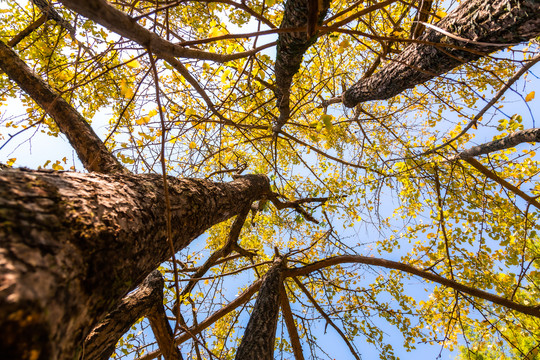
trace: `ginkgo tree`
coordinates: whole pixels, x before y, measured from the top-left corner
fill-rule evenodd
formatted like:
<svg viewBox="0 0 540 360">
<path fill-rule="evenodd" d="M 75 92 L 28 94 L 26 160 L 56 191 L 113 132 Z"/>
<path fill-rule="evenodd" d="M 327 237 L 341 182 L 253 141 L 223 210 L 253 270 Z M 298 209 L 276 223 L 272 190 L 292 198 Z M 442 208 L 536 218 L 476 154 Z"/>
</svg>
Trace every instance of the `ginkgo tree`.
<svg viewBox="0 0 540 360">
<path fill-rule="evenodd" d="M 359 359 L 369 343 L 382 359 L 395 358 L 423 342 L 452 350 L 461 346 L 461 358 L 491 356 L 486 340 L 504 357 L 536 358 L 540 344 L 540 317 L 539 166 L 533 145 L 540 140 L 540 131 L 534 127 L 535 91 L 526 83 L 539 59 L 540 3 L 532 0 L 473 0 L 451 1 L 207 0 L 179 1 L 34 0 L 1 2 L 0 83 L 4 142 L 18 141 L 15 135 L 35 129 L 50 137 L 66 136 L 87 172 L 68 171 L 65 159 L 51 159 L 36 170 L 16 167 L 23 160 L 6 157 L 0 175 L 0 354 L 9 359 L 123 358 L 208 359 L 336 358 L 337 344 L 327 347 L 317 340 L 321 330 L 334 332 L 351 358 Z M 519 97 L 521 113 L 506 113 L 508 94 Z M 100 136 L 91 122 L 108 121 L 107 134 Z M 387 340 L 389 327 L 403 335 L 399 342 Z"/>
</svg>

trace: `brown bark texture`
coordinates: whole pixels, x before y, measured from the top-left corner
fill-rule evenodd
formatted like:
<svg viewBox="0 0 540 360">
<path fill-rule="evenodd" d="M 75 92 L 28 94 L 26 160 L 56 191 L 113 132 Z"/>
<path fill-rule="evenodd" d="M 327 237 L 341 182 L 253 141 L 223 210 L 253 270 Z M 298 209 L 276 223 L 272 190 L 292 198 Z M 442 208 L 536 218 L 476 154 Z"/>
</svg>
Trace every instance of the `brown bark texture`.
<svg viewBox="0 0 540 360">
<path fill-rule="evenodd" d="M 540 2 L 533 0 L 467 0 L 435 25 L 446 32 L 474 42 L 459 41 L 429 27 L 418 40 L 421 42 L 412 44 L 405 48 L 402 53 L 372 76 L 359 81 L 348 89 L 343 95 L 343 104 L 349 108 L 366 101 L 388 99 L 406 90 L 451 70 L 465 63 L 472 61 L 513 44 L 526 41 L 540 34 Z"/>
<path fill-rule="evenodd" d="M 298 71 L 302 62 L 303 56 L 306 51 L 317 39 L 316 32 L 316 27 L 321 25 L 328 10 L 330 5 L 330 0 L 288 0 L 285 4 L 284 16 L 280 28 L 285 29 L 296 29 L 295 31 L 280 33 L 277 44 L 277 50 L 275 66 L 276 85 L 275 90 L 275 94 L 280 115 L 273 129 L 274 132 L 279 132 L 290 116 L 290 89 L 293 77 Z"/>
<path fill-rule="evenodd" d="M 83 341 L 93 327 L 152 271 L 171 256 L 170 247 L 166 239 L 166 217 L 162 177 L 157 175 L 111 175 L 19 170 L 0 170 L 0 328 L 3 334 L 0 338 L 0 353 L 4 359 L 73 359 L 81 355 Z M 210 227 L 239 213 L 247 204 L 265 197 L 270 193 L 269 181 L 265 176 L 249 175 L 241 177 L 230 183 L 219 184 L 203 180 L 169 178 L 169 192 L 171 201 L 172 237 L 177 252 Z"/>
<path fill-rule="evenodd" d="M 64 5 L 70 9 L 105 27 L 110 30 L 147 48 L 160 57 L 166 57 L 170 56 L 214 61 L 219 62 L 225 62 L 250 56 L 256 53 L 257 49 L 244 52 L 229 54 L 217 54 L 189 48 L 173 43 L 162 38 L 157 34 L 150 31 L 137 23 L 137 21 L 127 14 L 113 7 L 105 0 L 60 0 Z"/>
<path fill-rule="evenodd" d="M 235 357 L 236 360 L 273 360 L 275 336 L 279 314 L 281 292 L 282 274 L 284 264 L 282 257 L 276 257 L 270 269 L 265 275 L 252 313 Z"/>
<path fill-rule="evenodd" d="M 129 329 L 133 323 L 145 315 L 149 320 L 155 336 L 166 360 L 181 359 L 181 355 L 173 340 L 173 332 L 168 322 L 163 306 L 163 294 L 164 280 L 159 270 L 154 270 L 145 279 L 137 289 L 125 297 L 92 331 L 85 340 L 82 359 L 93 360 L 97 359 L 108 360 L 113 353 L 117 342 Z"/>
</svg>

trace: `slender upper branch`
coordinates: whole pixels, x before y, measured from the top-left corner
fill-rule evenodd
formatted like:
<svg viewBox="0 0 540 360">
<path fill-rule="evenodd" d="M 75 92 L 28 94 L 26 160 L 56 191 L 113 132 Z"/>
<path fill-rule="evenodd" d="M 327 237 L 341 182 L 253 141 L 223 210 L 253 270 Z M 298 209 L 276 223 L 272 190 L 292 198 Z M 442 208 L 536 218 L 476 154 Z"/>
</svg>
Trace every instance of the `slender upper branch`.
<svg viewBox="0 0 540 360">
<path fill-rule="evenodd" d="M 456 157 L 463 159 L 469 158 L 511 148 L 523 143 L 534 143 L 540 141 L 540 128 L 529 129 L 517 131 L 503 138 L 472 147 L 459 153 Z"/>
<path fill-rule="evenodd" d="M 192 327 L 178 337 L 174 342 L 178 345 L 190 339 L 191 335 L 195 335 L 201 332 L 229 313 L 245 303 L 258 291 L 262 283 L 262 278 L 252 284 L 237 297 L 232 301 L 216 312 L 211 315 L 196 326 Z M 139 358 L 138 360 L 149 360 L 157 358 L 162 353 L 159 351 L 154 351 Z"/>
</svg>

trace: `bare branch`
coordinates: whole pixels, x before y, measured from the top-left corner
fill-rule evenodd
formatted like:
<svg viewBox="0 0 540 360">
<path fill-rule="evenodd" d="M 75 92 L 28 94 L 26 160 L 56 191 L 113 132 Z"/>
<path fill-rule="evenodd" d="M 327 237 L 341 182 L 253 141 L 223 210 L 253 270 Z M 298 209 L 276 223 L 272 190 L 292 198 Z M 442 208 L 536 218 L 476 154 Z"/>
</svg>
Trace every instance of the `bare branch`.
<svg viewBox="0 0 540 360">
<path fill-rule="evenodd" d="M 34 31 L 40 27 L 40 26 L 46 22 L 47 18 L 46 14 L 42 14 L 40 17 L 30 24 L 24 29 L 10 40 L 7 44 L 10 47 L 14 47 L 21 41 L 28 36 Z"/>
<path fill-rule="evenodd" d="M 299 213 L 304 216 L 307 220 L 318 224 L 319 222 L 305 210 L 300 206 L 301 204 L 313 202 L 323 203 L 330 199 L 329 197 L 319 198 L 307 198 L 290 201 L 283 202 L 278 199 L 279 194 L 273 193 L 268 199 L 273 203 L 275 207 L 279 210 L 287 208 L 292 208 Z"/>
<path fill-rule="evenodd" d="M 473 157 L 511 148 L 523 143 L 534 143 L 540 141 L 540 128 L 534 128 L 525 130 L 517 131 L 503 138 L 479 145 L 470 148 L 461 152 L 454 157 L 457 159 L 467 159 Z"/>
<path fill-rule="evenodd" d="M 256 281 L 245 290 L 238 297 L 216 312 L 201 322 L 196 326 L 189 329 L 189 333 L 185 332 L 176 339 L 174 343 L 178 345 L 190 339 L 195 335 L 201 332 L 223 317 L 248 301 L 252 296 L 260 287 L 262 283 L 262 279 Z M 157 358 L 162 353 L 159 351 L 154 351 L 143 356 L 136 360 L 149 360 Z"/>
<path fill-rule="evenodd" d="M 431 154 L 444 147 L 452 143 L 458 139 L 462 136 L 472 127 L 477 125 L 477 123 L 484 115 L 505 93 L 514 83 L 534 65 L 540 61 L 540 55 L 537 55 L 529 61 L 520 69 L 513 75 L 487 104 L 477 113 L 463 129 L 460 133 L 444 143 L 431 149 L 413 157 L 418 157 L 427 155 Z"/>
<path fill-rule="evenodd" d="M 300 341 L 289 302 L 285 288 L 282 282 L 281 284 L 281 307 L 283 318 L 284 319 L 291 342 L 291 344 L 295 358 L 295 360 L 304 360 L 304 358 Z"/>
<path fill-rule="evenodd" d="M 347 337 L 343 332 L 332 320 L 321 307 L 313 296 L 309 292 L 303 284 L 294 276 L 293 279 L 298 286 L 307 297 L 317 310 L 325 319 L 338 333 L 342 338 L 348 347 L 351 353 L 357 360 L 361 360 L 361 357 L 357 354 L 356 350 L 351 343 Z"/>
<path fill-rule="evenodd" d="M 228 239 L 225 245 L 216 251 L 212 253 L 202 266 L 192 275 L 192 278 L 184 288 L 179 297 L 181 298 L 190 292 L 199 280 L 211 267 L 215 265 L 218 260 L 227 256 L 234 250 L 243 255 L 241 251 L 245 252 L 246 250 L 240 248 L 238 244 L 238 240 L 241 230 L 250 211 L 250 206 L 246 206 L 237 216 L 233 223 L 230 230 Z M 250 253 L 251 257 L 254 254 Z"/>
<path fill-rule="evenodd" d="M 523 199 L 532 205 L 539 209 L 540 209 L 540 204 L 535 198 L 528 195 L 521 190 L 517 187 L 511 184 L 502 178 L 492 171 L 487 168 L 475 159 L 471 157 L 462 159 L 467 162 L 474 167 L 484 175 L 502 186 Z"/>
</svg>

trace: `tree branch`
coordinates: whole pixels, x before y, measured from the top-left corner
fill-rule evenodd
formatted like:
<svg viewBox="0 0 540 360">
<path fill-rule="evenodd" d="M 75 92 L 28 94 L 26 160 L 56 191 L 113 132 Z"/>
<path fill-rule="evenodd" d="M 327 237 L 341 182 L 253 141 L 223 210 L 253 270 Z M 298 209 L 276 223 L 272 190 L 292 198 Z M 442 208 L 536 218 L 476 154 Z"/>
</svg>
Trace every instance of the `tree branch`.
<svg viewBox="0 0 540 360">
<path fill-rule="evenodd" d="M 219 259 L 227 256 L 234 250 L 241 254 L 247 250 L 239 248 L 238 241 L 241 230 L 250 211 L 250 206 L 248 206 L 238 214 L 231 227 L 228 239 L 225 245 L 216 251 L 212 253 L 202 266 L 192 275 L 191 279 L 185 287 L 179 297 L 181 298 L 190 292 L 199 280 Z"/>
<path fill-rule="evenodd" d="M 291 344 L 295 358 L 295 360 L 304 360 L 304 358 L 299 336 L 297 330 L 285 288 L 282 282 L 280 287 L 281 293 L 281 307 L 283 319 L 284 319 L 291 342 Z"/>
<path fill-rule="evenodd" d="M 261 286 L 256 302 L 235 357 L 236 360 L 273 360 L 275 336 L 277 326 L 281 294 L 280 287 L 282 280 L 281 276 L 284 265 L 284 259 L 281 257 L 276 257 L 273 264 L 263 278 Z"/>
<path fill-rule="evenodd" d="M 92 331 L 86 338 L 84 344 L 84 351 L 83 358 L 88 360 L 95 359 L 100 359 L 107 360 L 114 352 L 116 343 L 129 329 L 138 319 L 144 316 L 148 316 L 157 341 L 162 352 L 166 360 L 180 359 L 182 358 L 178 348 L 174 346 L 172 330 L 166 318 L 163 306 L 163 291 L 164 281 L 159 271 L 155 270 L 147 276 L 138 288 L 123 299 L 112 312 L 107 315 Z"/>
<path fill-rule="evenodd" d="M 43 13 L 40 17 L 30 24 L 24 29 L 11 39 L 7 44 L 10 47 L 14 47 L 21 41 L 28 36 L 34 31 L 47 21 L 47 15 Z"/>
<path fill-rule="evenodd" d="M 0 272 L 3 286 L 0 292 L 0 327 L 11 335 L 0 337 L 0 349 L 9 349 L 8 358 L 29 358 L 22 355 L 33 349 L 47 358 L 66 358 L 76 353 L 76 349 L 98 322 L 108 313 L 151 272 L 171 256 L 170 247 L 166 240 L 166 209 L 163 203 L 163 182 L 160 176 L 123 174 L 112 175 L 3 169 L 0 173 L 0 234 L 3 250 L 0 254 Z M 264 198 L 271 192 L 268 178 L 261 175 L 249 175 L 240 177 L 229 183 L 215 183 L 205 180 L 168 178 L 171 207 L 172 237 L 175 251 L 181 250 L 210 227 L 237 214 L 254 201 Z M 12 317 L 13 312 L 21 315 L 16 318 Z"/>
<path fill-rule="evenodd" d="M 516 81 L 520 79 L 522 75 L 526 73 L 531 67 L 540 61 L 540 55 L 537 55 L 526 63 L 526 64 L 513 75 L 496 94 L 469 122 L 463 129 L 460 133 L 444 143 L 422 153 L 414 156 L 415 157 L 419 157 L 429 155 L 446 146 L 458 139 L 466 133 L 472 127 L 477 125 L 477 123 L 484 115 L 504 94 Z"/>
<path fill-rule="evenodd" d="M 487 168 L 475 159 L 471 157 L 466 157 L 468 158 L 462 159 L 467 162 L 479 171 L 488 178 L 494 181 L 510 191 L 523 199 L 540 210 L 540 204 L 535 198 L 528 195 L 521 190 L 517 187 L 511 184 L 502 178 L 492 171 Z"/>
<path fill-rule="evenodd" d="M 107 149 L 101 140 L 95 133 L 86 120 L 65 100 L 50 86 L 42 79 L 34 74 L 32 70 L 18 57 L 16 53 L 0 41 L 0 68 L 47 113 L 53 118 L 61 132 L 65 134 L 86 169 L 92 171 L 109 174 L 120 173 L 127 173 L 127 171 Z"/>
<path fill-rule="evenodd" d="M 299 268 L 284 270 L 283 277 L 299 276 L 306 275 L 314 271 L 331 266 L 348 263 L 356 263 L 377 266 L 402 271 L 440 284 L 459 291 L 491 302 L 513 310 L 540 318 L 540 308 L 533 306 L 526 306 L 487 292 L 474 287 L 468 286 L 432 273 L 428 271 L 418 269 L 411 265 L 384 259 L 357 255 L 345 255 L 328 258 Z"/>
<path fill-rule="evenodd" d="M 276 83 L 274 92 L 276 97 L 278 107 L 280 114 L 273 128 L 273 133 L 279 133 L 282 128 L 290 116 L 290 89 L 293 77 L 299 70 L 304 54 L 309 47 L 316 41 L 317 35 L 316 28 L 322 24 L 330 5 L 330 0 L 287 0 L 280 28 L 292 28 L 305 29 L 305 31 L 299 31 L 280 33 L 278 40 L 275 68 Z"/>
<path fill-rule="evenodd" d="M 110 30 L 143 46 L 151 49 L 153 53 L 163 58 L 169 56 L 215 61 L 221 63 L 250 56 L 261 50 L 260 48 L 244 52 L 227 55 L 216 54 L 194 49 L 189 49 L 171 42 L 164 39 L 140 25 L 131 17 L 127 14 L 113 7 L 105 0 L 60 0 L 64 5 L 70 9 L 105 27 Z"/>
<path fill-rule="evenodd" d="M 436 27 L 468 40 L 493 44 L 502 44 L 498 46 L 487 46 L 462 42 L 448 37 L 435 29 L 428 29 L 419 40 L 440 43 L 442 48 L 447 44 L 465 46 L 461 48 L 447 48 L 443 50 L 431 45 L 415 43 L 409 46 L 393 61 L 371 77 L 361 80 L 348 89 L 343 95 L 343 104 L 348 107 L 353 107 L 359 103 L 371 100 L 383 100 L 394 96 L 406 89 L 414 87 L 467 62 L 472 61 L 515 43 L 526 41 L 540 34 L 540 3 L 536 1 L 522 0 L 470 0 L 463 3 L 439 22 Z"/>
<path fill-rule="evenodd" d="M 292 201 L 287 201 L 283 202 L 278 199 L 279 194 L 274 193 L 269 196 L 269 200 L 273 203 L 277 210 L 281 210 L 287 208 L 291 208 L 303 215 L 305 219 L 311 222 L 318 224 L 319 222 L 314 217 L 301 207 L 301 204 L 312 202 L 324 203 L 330 199 L 329 197 L 319 198 L 308 198 L 300 199 Z"/>
<path fill-rule="evenodd" d="M 540 128 L 529 129 L 517 131 L 503 138 L 476 146 L 470 148 L 461 152 L 451 159 L 466 159 L 481 155 L 488 154 L 497 151 L 508 149 L 516 146 L 522 143 L 534 143 L 540 141 Z"/>
<path fill-rule="evenodd" d="M 295 277 L 292 278 L 298 286 L 307 297 L 317 310 L 324 318 L 327 322 L 329 324 L 335 329 L 342 338 L 348 347 L 351 353 L 357 360 L 361 360 L 361 357 L 357 354 L 356 350 L 351 343 L 347 337 L 343 332 L 332 320 L 321 307 L 313 296 L 309 292 L 303 284 Z"/>
<path fill-rule="evenodd" d="M 245 303 L 251 299 L 252 295 L 258 291 L 262 283 L 262 279 L 255 282 L 251 285 L 232 301 L 222 308 L 201 322 L 196 326 L 192 327 L 178 337 L 174 343 L 178 345 L 192 338 L 192 336 L 196 335 L 204 330 L 226 315 Z M 159 351 L 154 351 L 143 356 L 136 360 L 151 360 L 156 358 L 162 353 Z"/>
</svg>

